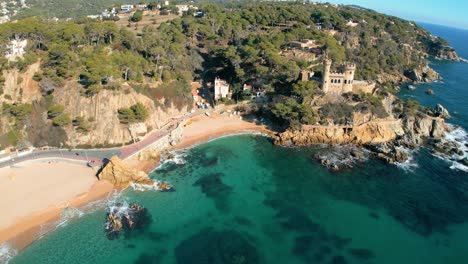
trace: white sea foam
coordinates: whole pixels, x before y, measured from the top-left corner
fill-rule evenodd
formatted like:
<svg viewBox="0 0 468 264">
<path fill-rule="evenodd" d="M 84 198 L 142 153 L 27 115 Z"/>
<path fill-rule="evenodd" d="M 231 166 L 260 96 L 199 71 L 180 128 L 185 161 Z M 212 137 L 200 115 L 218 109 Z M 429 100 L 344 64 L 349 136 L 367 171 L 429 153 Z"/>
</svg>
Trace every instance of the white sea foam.
<svg viewBox="0 0 468 264">
<path fill-rule="evenodd" d="M 399 168 L 404 170 L 405 171 L 410 172 L 414 172 L 415 169 L 419 167 L 418 162 L 417 164 L 416 160 L 413 155 L 415 150 L 411 150 L 407 148 L 401 147 L 395 147 L 398 149 L 402 150 L 408 154 L 409 156 L 409 157 L 406 161 L 402 162 L 396 162 L 395 165 Z"/>
<path fill-rule="evenodd" d="M 451 169 L 455 169 L 463 171 L 468 172 L 468 167 L 458 162 L 463 159 L 468 158 L 468 146 L 467 148 L 468 140 L 468 135 L 467 131 L 460 127 L 449 124 L 447 124 L 450 132 L 446 134 L 444 139 L 449 142 L 456 144 L 458 148 L 462 153 L 461 155 L 455 154 L 451 156 L 445 154 L 439 153 L 433 153 L 433 155 L 448 162 L 453 163 L 450 167 Z"/>
<path fill-rule="evenodd" d="M 186 159 L 187 155 L 186 151 L 182 150 L 177 150 L 179 151 L 173 151 L 169 152 L 171 157 L 165 160 L 164 159 L 164 163 L 173 163 L 179 165 L 184 165 L 186 162 L 185 157 Z"/>
<path fill-rule="evenodd" d="M 134 183 L 130 184 L 130 187 L 134 189 L 132 190 L 139 191 L 160 191 L 164 190 L 160 188 L 159 185 L 162 182 L 158 181 L 154 181 L 154 183 L 152 184 L 146 184 Z"/>
<path fill-rule="evenodd" d="M 4 263 L 7 264 L 13 257 L 17 255 L 17 250 L 13 248 L 7 243 L 2 243 L 4 244 L 0 244 L 0 263 Z"/>
</svg>

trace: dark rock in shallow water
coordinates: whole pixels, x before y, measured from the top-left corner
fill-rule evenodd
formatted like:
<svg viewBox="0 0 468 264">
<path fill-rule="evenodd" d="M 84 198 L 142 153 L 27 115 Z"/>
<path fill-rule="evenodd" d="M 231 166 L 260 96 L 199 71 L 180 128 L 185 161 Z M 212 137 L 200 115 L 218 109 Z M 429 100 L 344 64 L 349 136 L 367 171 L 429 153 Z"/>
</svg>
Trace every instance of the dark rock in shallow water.
<svg viewBox="0 0 468 264">
<path fill-rule="evenodd" d="M 336 235 L 331 235 L 330 238 L 331 242 L 336 248 L 341 250 L 342 249 L 346 246 L 351 243 L 352 239 L 350 238 L 343 238 Z"/>
<path fill-rule="evenodd" d="M 368 260 L 375 257 L 374 253 L 370 250 L 366 249 L 350 249 L 348 250 L 351 255 L 361 260 Z"/>
<path fill-rule="evenodd" d="M 210 174 L 207 174 L 200 177 L 192 186 L 200 186 L 202 192 L 208 197 L 214 200 L 216 207 L 221 211 L 225 211 L 229 209 L 229 205 L 228 196 L 232 191 L 232 187 L 227 185 L 222 182 L 222 177 L 225 175 L 221 173 L 214 173 Z"/>
<path fill-rule="evenodd" d="M 236 216 L 235 219 L 234 219 L 236 223 L 243 226 L 247 226 L 248 227 L 253 226 L 253 222 L 248 219 L 244 217 L 238 216 Z"/>
<path fill-rule="evenodd" d="M 342 256 L 335 256 L 331 259 L 330 264 L 345 264 L 347 263 L 346 259 Z"/>
<path fill-rule="evenodd" d="M 163 258 L 167 253 L 167 251 L 163 250 L 158 251 L 160 252 L 155 253 L 151 252 L 149 253 L 145 253 L 141 254 L 135 262 L 134 264 L 157 264 L 161 263 Z"/>
<path fill-rule="evenodd" d="M 151 217 L 149 213 L 146 208 L 142 207 L 137 204 L 132 204 L 128 207 L 121 203 L 117 203 L 116 205 L 112 206 L 107 214 L 106 219 L 106 223 L 105 230 L 107 237 L 111 240 L 117 238 L 122 231 L 141 230 L 151 223 Z"/>
<path fill-rule="evenodd" d="M 412 156 L 409 154 L 409 150 L 416 148 L 416 144 L 410 140 L 401 138 L 393 142 L 388 142 L 377 145 L 371 145 L 367 147 L 371 152 L 379 158 L 391 164 L 402 163 L 408 160 Z"/>
<path fill-rule="evenodd" d="M 233 230 L 215 231 L 206 229 L 183 241 L 176 247 L 175 252 L 177 263 L 206 264 L 204 263 L 221 264 L 234 264 L 241 263 L 248 264 L 250 263 L 255 264 L 260 263 L 260 257 L 255 247 L 248 239 L 249 236 Z"/>
<path fill-rule="evenodd" d="M 435 140 L 431 142 L 432 148 L 432 153 L 437 154 L 445 156 L 448 158 L 455 156 L 463 156 L 464 154 L 463 150 L 461 149 L 462 145 L 458 142 L 441 139 L 442 140 Z"/>
<path fill-rule="evenodd" d="M 462 165 L 467 166 L 468 166 L 468 158 L 465 158 L 459 161 Z"/>
<path fill-rule="evenodd" d="M 326 148 L 322 150 L 313 157 L 318 161 L 324 166 L 334 171 L 337 171 L 349 168 L 353 168 L 354 164 L 363 162 L 367 160 L 368 156 L 367 152 L 362 148 L 357 146 L 351 145 L 347 145 L 343 146 L 333 146 Z"/>
<path fill-rule="evenodd" d="M 370 212 L 369 215 L 370 216 L 373 218 L 378 219 L 381 217 L 376 213 L 374 212 Z"/>
</svg>

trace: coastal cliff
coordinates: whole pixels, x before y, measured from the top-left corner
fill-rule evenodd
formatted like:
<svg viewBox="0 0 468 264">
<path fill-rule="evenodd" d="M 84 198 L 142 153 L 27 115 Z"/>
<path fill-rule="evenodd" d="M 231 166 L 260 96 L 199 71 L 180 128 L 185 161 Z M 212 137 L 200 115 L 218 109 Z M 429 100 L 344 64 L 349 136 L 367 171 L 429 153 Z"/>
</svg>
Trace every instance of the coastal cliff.
<svg viewBox="0 0 468 264">
<path fill-rule="evenodd" d="M 0 98 L 0 103 L 12 105 L 22 105 L 30 107 L 31 114 L 20 121 L 30 128 L 14 132 L 22 136 L 20 144 L 24 145 L 45 146 L 58 146 L 62 143 L 67 146 L 78 147 L 115 146 L 137 141 L 153 130 L 160 128 L 172 120 L 172 117 L 182 115 L 188 111 L 187 105 L 176 105 L 163 97 L 151 98 L 147 95 L 138 92 L 128 83 L 121 84 L 117 91 L 104 89 L 92 97 L 88 97 L 81 94 L 83 88 L 74 80 L 65 81 L 63 87 L 56 87 L 46 79 L 38 81 L 33 77 L 41 72 L 39 61 L 30 65 L 23 72 L 15 68 L 3 71 L 4 80 L 3 87 L 3 94 Z M 81 130 L 71 124 L 56 126 L 48 118 L 48 108 L 51 104 L 63 106 L 63 114 L 74 120 L 79 117 L 83 119 L 87 126 L 86 131 Z M 149 113 L 145 121 L 131 124 L 122 124 L 118 117 L 118 110 L 122 108 L 128 108 L 137 103 L 141 103 Z M 1 118 L 0 131 L 2 135 L 8 133 L 14 125 L 10 117 L 3 115 Z M 156 82 L 151 89 L 158 89 Z"/>
<path fill-rule="evenodd" d="M 390 141 L 404 134 L 404 131 L 400 120 L 393 120 L 387 121 L 383 120 L 381 121 L 372 121 L 362 125 L 353 127 L 354 126 L 302 126 L 302 128 L 298 130 L 294 130 L 290 129 L 285 132 L 278 134 L 274 139 L 275 144 L 280 145 L 297 145 L 299 146 L 317 144 L 375 144 Z"/>
<path fill-rule="evenodd" d="M 317 144 L 356 144 L 360 145 L 384 143 L 395 140 L 399 137 L 406 135 L 418 141 L 422 138 L 432 137 L 439 138 L 444 136 L 446 128 L 445 121 L 441 118 L 435 118 L 427 116 L 418 118 L 409 118 L 402 120 L 376 120 L 357 126 L 302 126 L 302 128 L 297 130 L 289 129 L 282 133 L 277 134 L 274 140 L 275 144 L 280 145 L 295 145 L 299 146 Z"/>
<path fill-rule="evenodd" d="M 374 120 L 358 126 L 302 126 L 300 130 L 289 129 L 285 132 L 279 133 L 273 138 L 276 145 L 291 146 L 304 146 L 318 144 L 341 145 L 356 145 L 365 147 L 378 157 L 385 160 L 390 163 L 403 162 L 410 158 L 406 150 L 410 150 L 415 149 L 422 144 L 427 139 L 441 139 L 446 135 L 447 127 L 443 118 L 424 115 L 420 116 L 391 120 Z"/>
</svg>

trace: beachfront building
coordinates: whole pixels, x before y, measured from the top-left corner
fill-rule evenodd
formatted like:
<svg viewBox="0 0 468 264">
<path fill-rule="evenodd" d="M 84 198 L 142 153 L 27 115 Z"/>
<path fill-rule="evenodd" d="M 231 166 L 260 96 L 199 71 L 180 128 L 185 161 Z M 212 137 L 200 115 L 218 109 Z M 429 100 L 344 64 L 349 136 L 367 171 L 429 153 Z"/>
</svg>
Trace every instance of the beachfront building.
<svg viewBox="0 0 468 264">
<path fill-rule="evenodd" d="M 215 81 L 214 90 L 214 101 L 219 100 L 223 98 L 227 98 L 230 94 L 230 87 L 228 83 L 224 80 L 220 79 L 221 78 L 216 77 Z"/>
</svg>

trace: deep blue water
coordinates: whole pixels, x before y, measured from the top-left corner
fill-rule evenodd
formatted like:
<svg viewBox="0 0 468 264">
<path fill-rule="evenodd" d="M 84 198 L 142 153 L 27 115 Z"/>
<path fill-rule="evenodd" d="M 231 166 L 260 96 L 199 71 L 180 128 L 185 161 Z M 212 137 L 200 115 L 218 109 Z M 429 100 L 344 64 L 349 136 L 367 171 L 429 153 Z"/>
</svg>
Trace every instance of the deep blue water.
<svg viewBox="0 0 468 264">
<path fill-rule="evenodd" d="M 117 199 L 129 202 L 137 202 L 147 208 L 152 220 L 145 229 L 121 236 L 115 240 L 108 240 L 104 234 L 105 208 L 100 208 L 73 220 L 38 241 L 19 254 L 10 263 L 259 263 L 468 263 L 468 173 L 449 168 L 450 163 L 432 156 L 424 148 L 414 154 L 416 167 L 409 171 L 372 159 L 349 170 L 338 173 L 329 172 L 312 158 L 320 147 L 299 148 L 293 149 L 273 146 L 266 138 L 258 136 L 234 136 L 216 140 L 191 149 L 185 155 L 186 165 L 166 164 L 150 176 L 172 183 L 177 190 L 171 193 L 126 191 Z M 420 86 L 414 91 L 401 91 L 401 97 L 414 97 L 430 107 L 440 102 L 453 113 L 452 123 L 467 127 L 468 64 L 434 61 L 432 65 L 443 76 L 444 82 Z M 467 32 L 427 25 L 430 30 L 448 39 L 461 55 L 468 54 L 464 43 L 468 43 Z M 428 96 L 423 92 L 430 87 L 436 95 Z"/>
<path fill-rule="evenodd" d="M 453 116 L 453 118 L 447 122 L 463 126 L 466 130 L 468 127 L 468 63 L 462 62 L 457 63 L 445 61 L 432 60 L 430 66 L 436 70 L 443 78 L 442 82 L 418 85 L 416 90 L 412 91 L 405 89 L 399 94 L 404 98 L 412 98 L 417 100 L 426 106 L 433 107 L 438 103 L 446 107 Z M 459 55 L 463 58 L 468 59 L 468 30 L 456 29 L 438 25 L 426 24 L 422 23 L 420 24 L 435 35 L 440 36 L 448 40 L 450 45 L 454 47 Z M 432 89 L 435 94 L 431 95 L 424 94 L 427 89 Z"/>
</svg>

